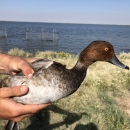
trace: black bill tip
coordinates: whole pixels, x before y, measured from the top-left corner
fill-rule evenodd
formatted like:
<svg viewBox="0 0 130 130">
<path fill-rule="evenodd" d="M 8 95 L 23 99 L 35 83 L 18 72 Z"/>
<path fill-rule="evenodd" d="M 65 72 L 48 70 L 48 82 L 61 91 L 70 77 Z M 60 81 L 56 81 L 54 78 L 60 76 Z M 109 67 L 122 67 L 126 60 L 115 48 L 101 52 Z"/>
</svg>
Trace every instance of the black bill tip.
<svg viewBox="0 0 130 130">
<path fill-rule="evenodd" d="M 116 56 L 115 54 L 109 62 L 121 68 L 129 70 L 129 67 L 125 65 L 121 62 L 120 62 Z"/>
<path fill-rule="evenodd" d="M 126 65 L 125 69 L 129 70 L 129 67 L 127 66 Z"/>
</svg>

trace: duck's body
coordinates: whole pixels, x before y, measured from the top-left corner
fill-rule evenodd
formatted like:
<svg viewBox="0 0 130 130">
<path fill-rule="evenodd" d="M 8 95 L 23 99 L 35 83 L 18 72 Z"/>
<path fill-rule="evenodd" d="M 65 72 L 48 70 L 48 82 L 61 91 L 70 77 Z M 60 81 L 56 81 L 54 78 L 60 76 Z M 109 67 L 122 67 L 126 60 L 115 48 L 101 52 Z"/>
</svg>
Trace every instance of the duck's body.
<svg viewBox="0 0 130 130">
<path fill-rule="evenodd" d="M 84 79 L 86 75 L 86 69 L 76 69 L 76 65 L 73 69 L 67 69 L 66 67 L 59 63 L 49 60 L 44 59 L 42 60 L 38 60 L 32 63 L 31 65 L 35 72 L 32 78 L 31 79 L 27 79 L 22 73 L 19 73 L 15 76 L 9 76 L 3 83 L 4 86 L 12 87 L 14 86 L 25 85 L 29 86 L 29 92 L 28 94 L 21 97 L 14 97 L 14 100 L 25 104 L 39 104 L 53 102 L 57 100 L 67 96 L 76 91 Z"/>
</svg>

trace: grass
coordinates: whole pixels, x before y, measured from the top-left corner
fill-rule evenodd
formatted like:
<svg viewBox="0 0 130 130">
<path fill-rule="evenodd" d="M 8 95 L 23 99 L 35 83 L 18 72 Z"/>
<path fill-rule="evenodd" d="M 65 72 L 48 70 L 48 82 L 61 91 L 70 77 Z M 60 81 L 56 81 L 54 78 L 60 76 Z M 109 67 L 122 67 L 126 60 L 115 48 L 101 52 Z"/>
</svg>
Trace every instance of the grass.
<svg viewBox="0 0 130 130">
<path fill-rule="evenodd" d="M 55 102 L 49 107 L 45 109 L 40 111 L 34 115 L 30 117 L 25 119 L 19 123 L 21 130 L 129 130 L 130 128 L 130 71 L 119 68 L 111 64 L 104 62 L 96 62 L 88 68 L 87 76 L 79 89 L 73 94 L 68 97 Z M 7 52 L 12 55 L 16 55 L 25 57 L 29 57 L 46 58 L 54 60 L 64 64 L 69 68 L 73 67 L 78 59 L 78 55 L 70 55 L 69 53 L 59 52 L 61 53 L 52 52 L 46 51 L 48 52 L 42 52 L 38 51 L 34 54 L 15 48 Z M 117 57 L 125 64 L 130 66 L 130 53 L 126 54 L 127 53 L 122 53 Z M 5 121 L 0 120 L 0 130 L 3 130 L 3 126 L 5 125 Z"/>
</svg>

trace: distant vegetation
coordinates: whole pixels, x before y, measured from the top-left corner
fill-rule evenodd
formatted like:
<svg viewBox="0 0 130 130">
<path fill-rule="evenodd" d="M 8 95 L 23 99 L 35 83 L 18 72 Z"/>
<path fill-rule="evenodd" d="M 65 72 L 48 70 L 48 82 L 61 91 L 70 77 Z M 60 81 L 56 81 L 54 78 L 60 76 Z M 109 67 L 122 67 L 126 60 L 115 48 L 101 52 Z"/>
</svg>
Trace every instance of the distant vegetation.
<svg viewBox="0 0 130 130">
<path fill-rule="evenodd" d="M 75 93 L 68 97 L 60 100 L 54 103 L 48 108 L 41 111 L 29 118 L 25 119 L 19 123 L 22 130 L 80 130 L 130 130 L 130 71 L 119 68 L 111 64 L 104 62 L 96 62 L 88 68 L 88 70 L 86 78 L 79 89 Z M 65 64 L 67 68 L 72 68 L 77 61 L 79 55 L 72 55 L 68 53 L 60 52 L 59 53 L 53 52 L 48 52 L 50 51 L 44 52 L 38 51 L 34 54 L 20 50 L 16 48 L 9 51 L 8 54 L 20 56 L 25 57 L 29 57 L 46 58 L 54 60 L 61 63 Z M 122 62 L 129 66 L 130 66 L 130 53 L 126 54 L 127 53 L 121 53 L 118 57 Z M 5 121 L 0 121 L 0 130 L 3 130 L 3 126 L 5 125 Z"/>
</svg>

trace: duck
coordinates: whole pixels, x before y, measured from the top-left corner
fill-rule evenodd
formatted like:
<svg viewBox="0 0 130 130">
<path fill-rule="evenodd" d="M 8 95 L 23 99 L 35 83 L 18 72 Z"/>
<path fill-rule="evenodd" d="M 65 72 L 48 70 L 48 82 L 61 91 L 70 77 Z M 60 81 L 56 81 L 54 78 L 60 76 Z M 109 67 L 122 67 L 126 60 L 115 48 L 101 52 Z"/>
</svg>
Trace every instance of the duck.
<svg viewBox="0 0 130 130">
<path fill-rule="evenodd" d="M 27 79 L 22 72 L 17 73 L 15 76 L 10 76 L 3 80 L 0 85 L 1 87 L 5 86 L 8 87 L 12 87 L 22 85 L 26 85 L 29 87 L 29 91 L 26 95 L 18 97 L 13 97 L 13 99 L 17 102 L 24 104 L 35 104 L 50 103 L 66 97 L 74 93 L 78 89 L 85 78 L 87 73 L 87 69 L 90 68 L 88 67 L 97 61 L 102 61 L 110 63 L 119 67 L 125 69 L 129 70 L 129 67 L 122 63 L 116 56 L 114 50 L 114 48 L 111 43 L 106 41 L 101 40 L 97 40 L 92 42 L 79 54 L 79 57 L 76 63 L 73 68 L 69 69 L 66 68 L 66 66 L 58 62 L 47 59 L 39 59 L 31 63 L 31 67 L 33 68 L 34 72 L 33 76 L 31 79 Z"/>
</svg>

